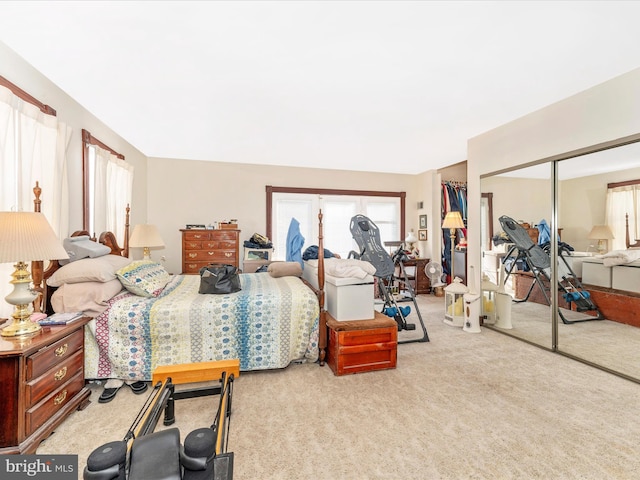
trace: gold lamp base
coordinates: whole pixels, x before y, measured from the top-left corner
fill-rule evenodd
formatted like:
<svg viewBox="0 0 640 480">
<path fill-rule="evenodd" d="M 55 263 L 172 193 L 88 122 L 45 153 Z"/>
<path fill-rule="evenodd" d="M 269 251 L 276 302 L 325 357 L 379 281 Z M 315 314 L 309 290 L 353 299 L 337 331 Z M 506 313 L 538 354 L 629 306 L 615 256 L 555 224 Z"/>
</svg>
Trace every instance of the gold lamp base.
<svg viewBox="0 0 640 480">
<path fill-rule="evenodd" d="M 30 289 L 31 278 L 27 268 L 27 264 L 23 262 L 18 262 L 15 266 L 15 270 L 12 275 L 13 279 L 10 283 L 14 284 L 14 289 L 5 299 L 8 303 L 17 306 L 13 314 L 12 313 L 13 322 L 1 330 L 0 335 L 5 337 L 9 337 L 33 334 L 37 333 L 41 330 L 41 326 L 37 323 L 30 320 L 30 304 L 37 299 L 38 295 Z"/>
</svg>

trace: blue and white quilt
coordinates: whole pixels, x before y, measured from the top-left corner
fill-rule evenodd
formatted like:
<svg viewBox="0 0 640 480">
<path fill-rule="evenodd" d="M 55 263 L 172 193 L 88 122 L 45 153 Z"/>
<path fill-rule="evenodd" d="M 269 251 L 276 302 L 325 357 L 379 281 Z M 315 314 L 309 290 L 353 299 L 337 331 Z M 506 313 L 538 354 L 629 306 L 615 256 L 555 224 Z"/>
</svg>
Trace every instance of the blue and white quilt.
<svg viewBox="0 0 640 480">
<path fill-rule="evenodd" d="M 85 327 L 85 377 L 91 379 L 115 378 L 149 381 L 156 366 L 233 359 L 239 359 L 242 371 L 283 368 L 294 362 L 316 361 L 318 357 L 319 306 L 316 294 L 297 277 L 274 278 L 268 273 L 240 274 L 242 291 L 226 295 L 198 294 L 200 277 L 196 275 L 175 275 L 158 296 L 153 298 L 140 297 L 124 291 L 111 300 L 109 308 Z"/>
</svg>

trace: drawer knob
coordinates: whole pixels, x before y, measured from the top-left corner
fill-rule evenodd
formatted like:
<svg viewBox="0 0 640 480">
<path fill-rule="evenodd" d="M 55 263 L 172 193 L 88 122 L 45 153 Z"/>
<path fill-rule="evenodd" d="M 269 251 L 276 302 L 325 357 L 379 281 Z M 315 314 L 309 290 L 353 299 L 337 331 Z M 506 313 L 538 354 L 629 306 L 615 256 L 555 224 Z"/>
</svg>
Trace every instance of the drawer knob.
<svg viewBox="0 0 640 480">
<path fill-rule="evenodd" d="M 208 253 L 209 256 L 213 256 L 215 253 L 216 252 L 210 251 Z"/>
<path fill-rule="evenodd" d="M 195 233 L 194 238 L 200 239 L 201 237 L 202 239 L 202 235 L 196 234 Z"/>
<path fill-rule="evenodd" d="M 230 257 L 234 254 L 230 252 L 225 252 L 225 257 Z"/>
<path fill-rule="evenodd" d="M 65 401 L 67 394 L 67 390 L 64 390 L 54 398 L 54 405 L 59 405 L 63 402 Z"/>
<path fill-rule="evenodd" d="M 59 381 L 63 379 L 66 375 L 67 371 L 67 367 L 65 366 L 54 374 L 54 380 Z"/>
<path fill-rule="evenodd" d="M 193 258 L 197 257 L 197 253 L 189 253 L 189 255 L 187 255 L 191 258 Z"/>
<path fill-rule="evenodd" d="M 59 357 L 65 355 L 68 349 L 68 343 L 67 345 L 66 343 L 61 346 L 55 349 L 55 356 Z"/>
</svg>

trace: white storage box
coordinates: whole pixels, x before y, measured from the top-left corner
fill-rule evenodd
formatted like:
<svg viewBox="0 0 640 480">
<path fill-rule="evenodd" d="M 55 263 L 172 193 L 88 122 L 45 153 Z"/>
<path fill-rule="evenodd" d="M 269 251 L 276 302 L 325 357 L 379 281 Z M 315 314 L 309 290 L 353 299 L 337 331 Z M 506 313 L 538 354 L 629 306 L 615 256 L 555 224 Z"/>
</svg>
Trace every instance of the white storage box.
<svg viewBox="0 0 640 480">
<path fill-rule="evenodd" d="M 608 288 L 612 288 L 612 268 L 604 266 L 602 259 L 592 258 L 584 258 L 582 265 L 582 283 L 585 284 Z"/>
<path fill-rule="evenodd" d="M 621 265 L 612 267 L 612 288 L 630 292 L 640 293 L 640 261 L 636 261 L 626 265 Z"/>
<path fill-rule="evenodd" d="M 338 321 L 373 319 L 375 315 L 374 306 L 374 281 L 373 276 L 369 275 L 363 279 L 357 278 L 341 278 L 332 276 L 325 273 L 325 308 L 334 319 Z M 306 261 L 303 271 L 303 278 L 316 288 L 318 288 L 318 278 L 317 261 Z"/>
</svg>

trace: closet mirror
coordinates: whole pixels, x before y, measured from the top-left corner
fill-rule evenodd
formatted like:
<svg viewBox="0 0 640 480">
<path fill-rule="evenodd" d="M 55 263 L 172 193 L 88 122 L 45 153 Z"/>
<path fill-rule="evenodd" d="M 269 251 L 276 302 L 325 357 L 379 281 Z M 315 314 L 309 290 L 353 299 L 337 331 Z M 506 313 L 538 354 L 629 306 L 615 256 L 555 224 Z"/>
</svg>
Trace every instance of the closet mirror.
<svg viewBox="0 0 640 480">
<path fill-rule="evenodd" d="M 549 225 L 555 207 L 559 239 L 558 263 L 550 262 L 558 274 L 558 311 L 553 312 L 545 299 L 534 275 L 518 267 L 507 279 L 505 289 L 516 299 L 526 298 L 525 302 L 512 301 L 509 328 L 485 324 L 489 328 L 558 352 L 636 381 L 640 381 L 640 251 L 633 248 L 634 241 L 639 247 L 638 215 L 640 211 L 640 145 L 638 136 L 630 143 L 557 161 L 557 205 L 553 205 L 553 162 L 482 178 L 481 185 L 482 194 L 492 194 L 494 239 L 489 250 L 483 248 L 482 271 L 495 282 L 511 247 L 507 239 L 503 248 L 494 241 L 503 230 L 498 218 L 504 214 L 535 229 L 543 218 Z M 628 241 L 625 215 L 629 214 Z M 532 282 L 534 288 L 527 296 Z"/>
<path fill-rule="evenodd" d="M 491 224 L 493 232 L 492 241 L 482 249 L 483 285 L 495 285 L 497 289 L 501 288 L 514 299 L 507 307 L 508 311 L 503 308 L 498 312 L 499 318 L 494 321 L 489 314 L 485 325 L 536 345 L 552 349 L 551 309 L 542 291 L 536 284 L 536 279 L 528 264 L 526 256 L 527 241 L 537 243 L 539 233 L 538 226 L 543 219 L 549 225 L 552 211 L 552 197 L 551 164 L 543 164 L 483 178 L 481 182 L 481 191 L 484 198 L 491 198 L 492 210 L 492 217 L 482 221 L 482 239 L 490 235 L 484 230 Z M 511 234 L 512 238 L 505 234 L 500 217 L 507 217 L 519 224 Z M 506 307 L 499 302 L 494 302 L 493 308 Z M 504 294 L 499 289 L 496 298 Z M 483 215 L 490 210 L 483 208 Z M 524 235 L 528 238 L 520 238 Z"/>
<path fill-rule="evenodd" d="M 631 244 L 638 236 L 636 225 L 640 188 L 640 142 L 558 161 L 558 223 L 562 230 L 561 240 L 574 249 L 558 257 L 558 271 L 575 276 L 576 294 L 586 294 L 571 306 L 579 308 L 592 317 L 602 319 L 567 323 L 559 315 L 557 350 L 605 369 L 640 380 L 640 304 L 640 260 L 640 250 L 627 249 L 625 215 L 629 214 Z M 563 304 L 559 299 L 560 313 L 566 312 Z"/>
</svg>

